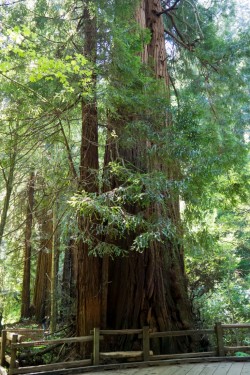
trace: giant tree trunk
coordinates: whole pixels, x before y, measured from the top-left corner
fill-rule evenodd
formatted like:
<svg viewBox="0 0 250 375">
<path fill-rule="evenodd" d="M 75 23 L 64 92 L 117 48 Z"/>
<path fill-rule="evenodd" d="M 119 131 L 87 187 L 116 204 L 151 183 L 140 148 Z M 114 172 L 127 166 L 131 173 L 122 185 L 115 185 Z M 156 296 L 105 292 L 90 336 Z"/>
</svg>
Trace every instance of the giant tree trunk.
<svg viewBox="0 0 250 375">
<path fill-rule="evenodd" d="M 88 244 L 84 242 L 84 238 L 80 238 L 78 245 L 78 258 L 77 293 L 77 335 L 81 336 L 85 335 L 89 335 L 91 328 L 100 326 L 100 306 L 101 302 L 100 291 L 100 283 L 101 261 L 100 259 L 89 255 L 89 248 Z M 88 192 L 98 192 L 98 148 L 98 132 L 97 115 L 96 98 L 91 99 L 82 99 L 82 131 L 80 163 L 80 169 L 79 190 L 84 190 Z M 96 19 L 90 12 L 89 8 L 90 1 L 83 2 L 82 30 L 84 41 L 84 54 L 91 62 L 95 63 L 96 55 Z M 82 237 L 84 232 L 88 230 L 89 222 L 80 215 L 78 222 Z M 96 77 L 94 72 L 92 78 L 92 89 L 94 94 L 96 86 Z"/>
<path fill-rule="evenodd" d="M 22 295 L 21 314 L 21 318 L 30 318 L 30 285 L 31 249 L 32 224 L 33 220 L 34 198 L 35 173 L 32 171 L 30 174 L 30 176 L 27 188 L 27 207 L 26 220 L 25 233 L 24 256 L 24 265 L 23 278 Z"/>
<path fill-rule="evenodd" d="M 118 258 L 110 262 L 108 301 L 108 326 L 116 329 L 141 327 L 148 324 L 153 330 L 189 329 L 192 321 L 190 304 L 188 299 L 186 278 L 184 272 L 183 251 L 181 241 L 167 240 L 162 243 L 152 241 L 149 246 L 142 254 L 130 251 L 131 244 L 138 233 L 129 235 L 119 242 L 119 246 L 129 251 L 129 256 L 122 258 Z M 159 80 L 160 95 L 165 91 L 166 98 L 169 98 L 168 77 L 167 72 L 163 22 L 161 17 L 156 15 L 162 10 L 160 0 L 142 0 L 136 16 L 142 27 L 148 27 L 151 32 L 151 41 L 141 53 L 142 62 L 150 67 L 154 76 Z M 165 166 L 161 160 L 150 160 L 144 153 L 144 158 L 147 162 L 142 163 L 143 150 L 151 146 L 150 140 L 144 144 L 130 149 L 126 149 L 123 142 L 117 144 L 119 156 L 138 170 L 143 170 L 147 172 L 156 171 L 166 173 L 166 179 L 172 179 L 176 173 L 171 165 Z M 147 210 L 146 216 L 154 215 L 165 220 L 170 220 L 179 235 L 181 234 L 181 228 L 178 197 L 171 196 L 166 190 L 165 209 L 157 204 L 153 204 Z M 162 347 L 156 349 L 170 352 L 178 350 L 183 351 L 187 348 L 188 344 L 185 340 L 173 341 L 165 341 Z M 152 122 L 152 130 L 157 131 L 171 125 L 169 115 L 163 113 L 161 126 L 157 120 L 156 128 Z M 107 147 L 106 164 L 111 158 L 116 159 L 115 148 Z M 123 127 L 126 122 L 119 121 L 119 127 L 115 127 L 116 132 L 121 138 L 123 135 Z M 140 207 L 130 207 L 130 211 L 133 215 Z M 113 187 L 119 183 L 112 181 Z M 123 117 L 128 118 L 126 112 Z"/>
</svg>

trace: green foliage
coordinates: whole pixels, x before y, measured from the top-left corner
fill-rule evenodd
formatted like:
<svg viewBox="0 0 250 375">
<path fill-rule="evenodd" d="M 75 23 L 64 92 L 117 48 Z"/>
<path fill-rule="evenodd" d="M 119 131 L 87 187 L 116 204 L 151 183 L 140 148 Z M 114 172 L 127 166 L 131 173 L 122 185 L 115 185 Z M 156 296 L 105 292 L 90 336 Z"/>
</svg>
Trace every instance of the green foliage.
<svg viewBox="0 0 250 375">
<path fill-rule="evenodd" d="M 249 187 L 249 172 L 245 167 L 247 161 L 248 149 L 244 136 L 247 125 L 247 111 L 245 106 L 248 94 L 248 88 L 246 83 L 247 73 L 245 74 L 246 56 L 249 52 L 248 36 L 240 40 L 240 33 L 231 27 L 234 20 L 233 9 L 228 12 L 228 3 L 222 2 L 219 7 L 216 2 L 211 2 L 211 7 L 206 9 L 200 5 L 197 12 L 189 15 L 191 3 L 183 2 L 181 7 L 177 11 L 175 21 L 180 30 L 184 30 L 183 37 L 187 39 L 186 43 L 198 38 L 191 53 L 184 48 L 179 48 L 175 43 L 175 48 L 169 50 L 170 70 L 175 89 L 172 96 L 177 95 L 176 109 L 173 113 L 174 127 L 174 141 L 171 150 L 172 158 L 177 159 L 181 166 L 182 170 L 183 181 L 181 194 L 186 204 L 186 215 L 190 221 L 199 215 L 201 211 L 222 205 L 226 202 L 234 204 L 233 200 L 244 199 Z M 168 27 L 174 27 L 168 18 Z"/>
<path fill-rule="evenodd" d="M 242 204 L 230 211 L 226 209 L 218 211 L 205 220 L 208 226 L 207 232 L 202 240 L 199 235 L 199 227 L 196 234 L 197 243 L 194 243 L 195 236 L 191 235 L 191 239 L 186 239 L 190 247 L 187 258 L 187 269 L 190 280 L 190 291 L 196 311 L 200 310 L 201 318 L 205 325 L 212 325 L 214 321 L 219 321 L 231 323 L 249 321 L 249 294 L 250 286 L 249 235 L 249 211 L 248 206 Z M 209 238 L 213 240 L 209 243 L 207 242 Z M 247 339 L 244 334 L 242 340 Z"/>
<path fill-rule="evenodd" d="M 10 294 L 2 297 L 6 317 L 10 315 L 15 293 L 20 294 L 21 266 L 17 268 L 25 219 L 25 194 L 27 175 L 34 169 L 39 172 L 36 190 L 36 216 L 45 209 L 51 210 L 56 198 L 59 202 L 59 210 L 62 250 L 66 248 L 70 237 L 83 239 L 89 246 L 92 256 L 127 256 L 129 251 L 145 252 L 152 243 L 164 247 L 168 241 L 185 247 L 187 271 L 190 279 L 190 293 L 207 325 L 218 319 L 223 321 L 248 320 L 249 262 L 249 181 L 248 147 L 246 132 L 248 120 L 249 40 L 249 31 L 241 25 L 232 27 L 234 14 L 233 3 L 212 1 L 209 8 L 192 1 L 181 1 L 172 16 L 166 16 L 164 20 L 167 31 L 168 67 L 172 85 L 170 101 L 165 83 L 155 79 L 150 69 L 141 63 L 140 53 L 151 38 L 149 30 L 141 30 L 135 22 L 134 13 L 139 1 L 126 0 L 89 2 L 90 14 L 97 17 L 97 64 L 90 63 L 83 54 L 82 16 L 83 8 L 69 1 L 52 1 L 38 0 L 31 2 L 19 2 L 1 7 L 3 23 L 0 38 L 1 49 L 0 56 L 1 111 L 0 122 L 1 159 L 0 166 L 5 178 L 10 166 L 13 146 L 17 141 L 17 155 L 11 206 L 8 217 L 8 240 L 5 244 L 1 266 L 2 290 L 10 284 Z M 118 155 L 118 160 L 98 171 L 99 193 L 77 193 L 77 178 L 72 171 L 78 172 L 81 136 L 81 99 L 92 102 L 96 97 L 100 127 L 100 162 L 103 166 L 105 136 L 112 127 L 110 141 L 113 146 L 126 151 L 137 150 L 141 157 L 140 163 L 134 165 Z M 183 202 L 182 229 L 175 225 L 169 216 L 169 205 L 180 198 Z M 34 272 L 39 244 L 39 224 L 34 222 L 32 244 L 35 254 L 32 259 L 32 277 Z M 84 215 L 89 226 L 79 233 L 76 216 Z M 1 197 L 5 196 L 5 182 L 0 181 Z M 63 250 L 59 261 L 61 274 L 63 266 Z M 17 303 L 13 309 L 15 320 L 19 307 Z M 118 182 L 114 188 L 111 183 L 112 179 Z M 15 270 L 9 271 L 11 264 L 15 265 Z M 165 127 L 166 115 L 170 126 Z M 109 190 L 102 193 L 104 184 Z M 2 272 L 8 267 L 7 275 Z"/>
<path fill-rule="evenodd" d="M 16 236 L 11 238 L 11 240 L 4 242 L 1 247 L 0 272 L 0 300 L 1 310 L 3 313 L 3 318 L 4 324 L 9 323 L 17 322 L 20 318 L 21 285 L 22 275 L 22 269 L 20 266 L 20 254 L 18 250 L 18 237 L 16 233 Z M 7 248 L 9 253 L 7 257 L 6 252 Z M 3 257 L 5 251 L 5 259 Z"/>
<path fill-rule="evenodd" d="M 183 35 L 186 43 L 198 39 L 193 46 L 193 52 L 179 48 L 175 40 L 175 47 L 169 48 L 170 72 L 174 86 L 172 93 L 172 101 L 176 104 L 173 113 L 174 130 L 171 157 L 177 160 L 181 168 L 181 181 L 178 185 L 181 198 L 184 202 L 183 218 L 185 227 L 184 244 L 186 251 L 186 265 L 190 283 L 190 293 L 197 316 L 205 326 L 213 325 L 216 320 L 226 322 L 249 321 L 248 307 L 249 275 L 249 204 L 249 153 L 248 132 L 249 114 L 246 103 L 249 90 L 247 83 L 250 71 L 245 67 L 249 53 L 249 31 L 243 27 L 242 20 L 237 20 L 233 11 L 234 5 L 230 3 L 230 11 L 228 2 L 211 2 L 211 7 L 207 8 L 200 5 L 198 16 L 194 12 L 191 18 L 187 18 L 188 8 L 184 1 L 175 20 L 180 30 L 186 22 L 186 31 Z M 174 27 L 169 18 L 167 25 L 174 33 Z M 187 23 L 193 27 L 188 28 Z"/>
<path fill-rule="evenodd" d="M 159 218 L 157 214 L 152 212 L 153 204 L 157 204 L 161 210 L 167 211 L 167 206 L 168 198 L 166 194 L 166 189 L 170 190 L 172 185 L 167 183 L 164 173 L 156 172 L 145 174 L 135 172 L 119 164 L 113 162 L 109 164 L 111 174 L 120 181 L 120 186 L 110 191 L 99 194 L 82 192 L 72 197 L 69 203 L 82 215 L 89 220 L 89 224 L 86 229 L 82 234 L 82 239 L 89 244 L 91 254 L 104 256 L 104 254 L 115 255 L 126 254 L 127 250 L 114 244 L 117 239 L 128 238 L 132 233 L 135 237 L 130 244 L 130 250 L 135 251 L 142 252 L 148 248 L 151 243 L 163 243 L 167 239 L 175 240 L 176 234 L 176 229 L 170 219 Z M 96 245 L 96 236 L 100 236 L 100 239 Z M 106 238 L 106 241 L 101 241 L 101 238 Z"/>
<path fill-rule="evenodd" d="M 235 355 L 237 357 L 249 357 L 249 354 L 242 352 L 236 352 Z"/>
<path fill-rule="evenodd" d="M 213 290 L 199 299 L 199 304 L 201 319 L 205 322 L 207 326 L 212 326 L 215 321 L 220 321 L 225 323 L 248 322 L 250 317 L 249 314 L 249 279 L 244 282 L 241 278 L 236 275 L 232 276 L 219 284 L 217 284 Z M 245 335 L 243 335 L 245 341 L 247 339 Z"/>
</svg>

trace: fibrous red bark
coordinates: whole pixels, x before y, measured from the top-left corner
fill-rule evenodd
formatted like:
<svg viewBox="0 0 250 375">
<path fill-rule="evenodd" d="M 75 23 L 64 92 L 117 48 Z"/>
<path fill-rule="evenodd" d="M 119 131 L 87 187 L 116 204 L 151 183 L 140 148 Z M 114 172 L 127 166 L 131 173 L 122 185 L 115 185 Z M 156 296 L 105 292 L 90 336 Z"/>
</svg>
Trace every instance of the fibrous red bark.
<svg viewBox="0 0 250 375">
<path fill-rule="evenodd" d="M 31 261 L 31 247 L 32 225 L 33 219 L 34 199 L 34 195 L 35 173 L 32 171 L 30 174 L 30 176 L 27 188 L 27 209 L 26 218 L 25 233 L 24 256 L 24 265 L 23 278 L 22 295 L 21 314 L 21 318 L 30 318 L 30 283 Z"/>
<path fill-rule="evenodd" d="M 37 219 L 40 226 L 40 246 L 37 263 L 36 277 L 34 291 L 33 303 L 35 310 L 35 319 L 39 322 L 46 316 L 50 315 L 51 282 L 51 263 L 53 240 L 53 221 L 52 210 L 48 210 L 45 206 Z"/>
<path fill-rule="evenodd" d="M 101 259 L 89 256 L 89 247 L 82 237 L 78 240 L 77 260 L 78 264 L 77 283 L 77 335 L 81 336 L 85 335 L 89 335 L 90 330 L 100 326 L 100 308 L 101 302 L 100 289 L 101 267 Z M 82 128 L 81 143 L 80 166 L 79 191 L 84 190 L 87 192 L 98 192 L 97 175 L 99 166 L 98 163 L 98 134 L 97 111 L 95 95 L 93 93 L 93 99 L 82 99 Z M 84 55 L 94 64 L 96 55 L 96 18 L 90 14 L 89 6 L 89 2 L 83 2 L 82 30 L 84 39 Z M 84 232 L 88 230 L 89 220 L 84 218 L 79 213 L 78 225 L 83 237 Z M 96 80 L 94 72 L 92 75 L 92 91 L 95 92 Z"/>
<path fill-rule="evenodd" d="M 139 233 L 134 233 L 119 241 L 119 246 L 129 251 L 129 255 L 123 258 L 118 258 L 110 262 L 107 322 L 108 326 L 116 329 L 141 327 L 147 325 L 156 330 L 189 329 L 192 321 L 191 310 L 188 298 L 187 287 L 187 282 L 184 270 L 183 250 L 181 242 L 168 239 L 162 243 L 155 241 L 141 254 L 129 250 L 134 237 Z M 166 63 L 167 59 L 165 45 L 163 19 L 157 15 L 161 10 L 161 0 L 142 0 L 138 9 L 136 17 L 142 28 L 148 27 L 151 34 L 151 42 L 145 46 L 141 54 L 142 62 L 149 67 L 161 87 L 165 88 L 165 95 L 169 101 L 169 82 Z M 142 154 L 152 144 L 148 141 L 129 149 L 124 148 L 124 141 L 120 147 L 118 140 L 116 148 L 107 147 L 106 163 L 112 159 L 115 160 L 115 149 L 118 148 L 119 158 L 134 166 L 136 170 L 141 170 L 142 164 L 148 173 L 153 170 L 166 173 L 166 179 L 172 179 L 176 172 L 176 166 L 166 165 L 158 160 L 149 161 L 143 165 L 141 158 L 147 159 L 146 154 Z M 177 233 L 181 236 L 181 226 L 178 197 L 172 196 L 166 191 L 165 204 L 168 210 L 164 210 L 157 204 L 151 205 L 147 210 L 146 216 L 157 215 L 164 220 L 169 220 L 175 228 Z M 189 343 L 184 340 L 172 342 L 164 341 L 164 351 L 184 350 Z M 117 134 L 122 136 L 122 126 L 127 122 L 128 114 L 124 112 L 125 122 L 119 121 L 120 128 L 114 125 Z M 171 119 L 166 112 L 160 128 L 171 126 Z M 136 212 L 136 207 L 130 207 L 131 214 Z M 133 113 L 128 115 L 133 118 Z"/>
</svg>

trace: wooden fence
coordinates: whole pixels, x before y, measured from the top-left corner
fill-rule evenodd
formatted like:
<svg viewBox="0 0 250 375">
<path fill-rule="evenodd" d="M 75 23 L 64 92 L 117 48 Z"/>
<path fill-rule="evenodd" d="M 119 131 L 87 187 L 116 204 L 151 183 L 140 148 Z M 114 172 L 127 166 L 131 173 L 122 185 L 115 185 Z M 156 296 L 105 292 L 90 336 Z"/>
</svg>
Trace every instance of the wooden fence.
<svg viewBox="0 0 250 375">
<path fill-rule="evenodd" d="M 24 331 L 22 335 L 4 330 L 2 333 L 1 358 L 1 366 L 7 361 L 10 365 L 9 370 L 9 374 L 23 374 L 27 373 L 75 368 L 91 365 L 99 365 L 104 358 L 128 358 L 133 361 L 141 360 L 145 362 L 150 361 L 173 359 L 186 359 L 206 357 L 225 357 L 227 352 L 246 351 L 250 352 L 250 346 L 239 346 L 229 347 L 224 344 L 224 338 L 225 330 L 250 329 L 250 324 L 225 324 L 217 323 L 213 329 L 190 330 L 159 332 L 151 332 L 148 326 L 141 329 L 113 330 L 101 330 L 97 327 L 92 331 L 90 336 L 56 339 L 47 340 L 43 339 L 36 341 L 23 341 Z M 69 344 L 72 343 L 92 343 L 92 358 L 75 361 L 65 362 L 36 366 L 22 367 L 18 367 L 17 352 L 22 350 L 22 348 L 63 344 Z M 216 345 L 213 351 L 177 354 L 168 354 L 154 355 L 150 348 L 150 340 L 158 338 L 189 336 L 203 336 L 214 335 Z M 107 335 L 111 336 L 118 335 L 138 335 L 142 342 L 142 351 L 118 352 L 100 352 L 100 345 L 101 341 Z M 10 344 L 10 357 L 6 356 L 5 350 L 8 340 Z"/>
</svg>

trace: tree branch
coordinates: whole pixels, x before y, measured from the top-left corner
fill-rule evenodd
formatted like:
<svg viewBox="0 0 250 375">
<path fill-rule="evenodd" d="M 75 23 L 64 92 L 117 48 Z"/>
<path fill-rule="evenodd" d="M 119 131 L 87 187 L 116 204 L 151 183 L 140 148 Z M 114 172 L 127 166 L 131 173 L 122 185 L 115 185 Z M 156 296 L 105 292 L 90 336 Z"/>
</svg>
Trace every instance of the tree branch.
<svg viewBox="0 0 250 375">
<path fill-rule="evenodd" d="M 0 6 L 9 6 L 22 2 L 26 0 L 16 0 L 18 1 L 14 1 L 11 3 L 5 2 L 7 3 L 0 4 Z"/>
<path fill-rule="evenodd" d="M 174 20 L 173 15 L 169 14 L 168 15 L 169 19 L 170 18 L 172 25 L 174 28 L 177 34 L 184 44 L 185 43 L 186 43 L 184 38 L 182 34 L 179 30 Z"/>
<path fill-rule="evenodd" d="M 175 85 L 173 80 L 170 74 L 168 76 L 171 84 L 173 88 L 177 102 L 178 109 L 180 106 L 179 97 L 178 92 Z"/>
<path fill-rule="evenodd" d="M 1 162 L 0 161 L 0 166 L 2 171 L 3 177 L 6 183 L 7 183 L 7 177 L 5 173 L 4 167 L 3 167 Z"/>
<path fill-rule="evenodd" d="M 72 156 L 69 145 L 66 135 L 64 131 L 63 126 L 61 120 L 59 120 L 60 129 L 64 139 L 64 141 L 66 148 L 68 156 L 68 158 L 72 175 L 73 175 L 74 179 L 78 179 L 77 173 L 73 162 Z"/>
<path fill-rule="evenodd" d="M 23 84 L 19 82 L 14 79 L 9 77 L 6 75 L 1 71 L 0 70 L 0 75 L 7 79 L 8 80 L 16 85 L 17 85 L 23 89 L 27 91 L 29 91 L 44 102 L 48 103 L 48 100 L 44 97 L 39 94 L 34 90 L 30 88 L 30 87 Z"/>
<path fill-rule="evenodd" d="M 176 8 L 177 4 L 182 0 L 176 0 L 173 5 L 166 9 L 161 11 L 162 12 L 155 12 L 156 15 L 159 16 L 163 14 L 167 14 L 172 11 L 178 8 Z"/>
<path fill-rule="evenodd" d="M 188 50 L 191 51 L 193 50 L 193 46 L 192 46 L 189 44 L 187 44 L 181 40 L 180 40 L 170 31 L 166 29 L 164 29 L 165 33 L 172 37 L 176 42 Z"/>
</svg>

